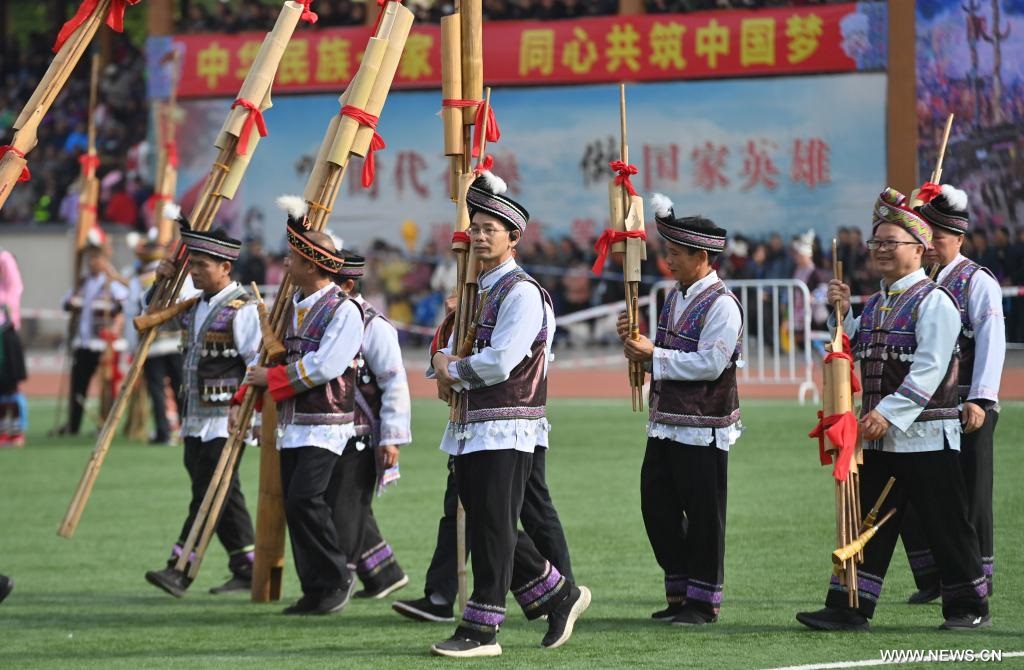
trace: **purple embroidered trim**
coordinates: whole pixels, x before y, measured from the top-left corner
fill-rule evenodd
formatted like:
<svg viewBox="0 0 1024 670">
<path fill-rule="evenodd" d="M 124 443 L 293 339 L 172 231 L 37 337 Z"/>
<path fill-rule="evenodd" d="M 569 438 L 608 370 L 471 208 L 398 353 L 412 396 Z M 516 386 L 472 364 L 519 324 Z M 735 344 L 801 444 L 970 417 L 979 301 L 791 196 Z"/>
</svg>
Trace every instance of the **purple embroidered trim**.
<svg viewBox="0 0 1024 670">
<path fill-rule="evenodd" d="M 729 426 L 739 420 L 740 416 L 740 409 L 738 408 L 725 417 L 718 417 L 694 415 L 688 415 L 674 414 L 652 410 L 650 416 L 650 421 L 670 425 L 677 425 L 697 427 L 722 428 Z"/>
<path fill-rule="evenodd" d="M 500 197 L 492 194 L 487 194 L 475 188 L 470 188 L 467 194 L 467 203 L 474 209 L 478 209 L 492 214 L 510 223 L 522 231 L 527 226 L 528 220 L 525 213 Z"/>
<path fill-rule="evenodd" d="M 675 243 L 682 245 L 719 253 L 725 250 L 725 237 L 721 237 L 708 234 L 702 234 L 689 231 L 684 231 L 674 227 L 665 224 L 659 220 L 657 222 L 657 228 L 660 235 L 669 241 Z"/>
<path fill-rule="evenodd" d="M 357 566 L 359 572 L 368 572 L 389 559 L 394 555 L 392 549 L 389 544 L 378 545 L 377 549 L 370 551 L 368 556 L 364 554 L 364 558 L 360 560 Z"/>
<path fill-rule="evenodd" d="M 470 423 L 495 420 L 534 419 L 540 419 L 546 417 L 546 409 L 544 405 L 537 407 L 523 407 L 489 408 L 474 410 L 467 410 L 466 415 L 466 422 Z"/>
<path fill-rule="evenodd" d="M 492 627 L 496 627 L 503 623 L 505 616 L 505 609 L 501 607 L 482 605 L 469 600 L 463 613 L 463 621 L 470 624 L 474 624 Z"/>
<path fill-rule="evenodd" d="M 922 408 L 926 406 L 931 399 L 931 394 L 926 394 L 921 390 L 915 387 L 906 380 L 901 385 L 895 392 L 910 400 Z"/>
<path fill-rule="evenodd" d="M 342 425 L 354 422 L 355 412 L 341 413 L 303 413 L 292 411 L 286 417 L 284 411 L 282 411 L 282 418 L 279 423 L 283 425 Z"/>
<path fill-rule="evenodd" d="M 469 359 L 460 359 L 456 364 L 456 371 L 460 379 L 467 383 L 470 389 L 478 389 L 486 386 L 485 382 L 473 369 Z"/>
<path fill-rule="evenodd" d="M 238 259 L 241 247 L 232 245 L 226 245 L 215 241 L 197 238 L 184 233 L 181 235 L 185 239 L 188 250 L 206 254 L 234 262 Z"/>
<path fill-rule="evenodd" d="M 942 598 L 944 602 L 951 599 L 968 598 L 972 597 L 981 598 L 987 597 L 989 592 L 987 581 L 983 573 L 983 575 L 969 582 L 947 586 L 944 584 L 941 585 Z"/>
<path fill-rule="evenodd" d="M 525 609 L 545 596 L 555 592 L 565 580 L 561 574 L 550 562 L 546 562 L 544 574 L 526 585 L 514 593 L 516 601 Z"/>
</svg>

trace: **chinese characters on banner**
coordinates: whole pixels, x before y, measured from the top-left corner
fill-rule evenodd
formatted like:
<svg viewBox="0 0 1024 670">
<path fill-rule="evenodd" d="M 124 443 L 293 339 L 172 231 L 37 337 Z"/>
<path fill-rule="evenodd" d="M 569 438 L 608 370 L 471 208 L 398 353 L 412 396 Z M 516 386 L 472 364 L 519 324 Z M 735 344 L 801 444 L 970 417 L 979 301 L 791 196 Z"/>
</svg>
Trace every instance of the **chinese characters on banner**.
<svg viewBox="0 0 1024 670">
<path fill-rule="evenodd" d="M 525 21 L 485 23 L 485 80 L 494 86 L 645 81 L 847 72 L 880 67 L 877 62 L 864 62 L 860 53 L 871 36 L 859 34 L 866 29 L 858 3 L 843 4 L 745 11 L 737 10 L 675 14 L 599 17 L 569 21 Z M 363 27 L 298 31 L 292 38 L 280 67 L 274 89 L 276 93 L 341 91 L 357 69 L 369 30 Z M 173 38 L 184 55 L 179 95 L 183 98 L 234 96 L 259 50 L 263 37 L 259 32 L 235 35 L 193 34 Z M 440 33 L 437 25 L 416 25 L 408 40 L 394 84 L 395 88 L 437 88 L 440 84 Z"/>
</svg>

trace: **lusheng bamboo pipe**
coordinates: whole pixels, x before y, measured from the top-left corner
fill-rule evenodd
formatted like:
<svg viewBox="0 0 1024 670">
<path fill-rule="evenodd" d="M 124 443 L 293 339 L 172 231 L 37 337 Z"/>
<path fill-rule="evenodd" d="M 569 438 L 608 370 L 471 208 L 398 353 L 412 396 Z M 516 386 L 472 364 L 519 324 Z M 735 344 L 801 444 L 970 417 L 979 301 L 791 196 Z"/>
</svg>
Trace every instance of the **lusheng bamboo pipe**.
<svg viewBox="0 0 1024 670">
<path fill-rule="evenodd" d="M 864 520 L 860 528 L 859 533 L 861 534 L 874 526 L 881 507 L 895 482 L 895 477 L 890 477 L 866 518 Z"/>
<path fill-rule="evenodd" d="M 274 331 L 269 318 L 269 314 L 256 282 L 251 282 L 251 288 L 256 299 L 263 345 L 267 352 L 268 362 L 275 364 L 280 363 L 284 359 L 286 351 L 284 346 Z"/>
<path fill-rule="evenodd" d="M 896 509 L 891 509 L 881 518 L 877 524 L 869 528 L 858 536 L 855 540 L 835 550 L 832 555 L 832 560 L 834 564 L 838 565 L 851 560 L 855 556 L 862 551 L 868 542 L 877 532 L 895 513 Z"/>
<path fill-rule="evenodd" d="M 155 312 L 147 312 L 133 318 L 133 324 L 137 331 L 141 332 L 153 328 L 157 327 L 175 318 L 187 311 L 200 300 L 200 296 L 195 296 L 186 300 L 178 302 L 170 306 Z"/>
</svg>

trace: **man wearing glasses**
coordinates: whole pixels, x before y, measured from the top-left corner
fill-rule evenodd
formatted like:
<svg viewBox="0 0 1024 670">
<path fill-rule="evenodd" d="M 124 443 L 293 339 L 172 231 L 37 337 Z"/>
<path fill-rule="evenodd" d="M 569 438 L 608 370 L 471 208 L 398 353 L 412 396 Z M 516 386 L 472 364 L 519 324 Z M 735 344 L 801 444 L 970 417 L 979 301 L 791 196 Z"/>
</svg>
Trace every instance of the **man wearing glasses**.
<svg viewBox="0 0 1024 670">
<path fill-rule="evenodd" d="M 797 620 L 817 630 L 866 630 L 875 609 L 908 503 L 917 510 L 925 534 L 936 558 L 942 585 L 944 629 L 973 629 L 991 626 L 977 534 L 968 519 L 966 490 L 959 463 L 960 431 L 957 387 L 958 357 L 954 348 L 961 328 L 959 310 L 951 294 L 930 280 L 922 268 L 923 255 L 932 245 L 933 231 L 919 213 L 909 208 L 903 195 L 888 187 L 876 202 L 873 214 L 873 239 L 867 243 L 876 267 L 882 275 L 881 290 L 870 298 L 859 319 L 849 313 L 849 287 L 835 279 L 829 284 L 828 303 L 841 302 L 845 327 L 860 363 L 864 390 L 860 430 L 864 445 L 864 463 L 861 469 L 861 514 L 865 515 L 891 476 L 896 482 L 879 512 L 880 517 L 895 508 L 895 519 L 881 528 L 864 549 L 864 561 L 858 572 L 859 607 L 848 607 L 848 592 L 833 575 L 824 610 L 797 613 Z"/>
<path fill-rule="evenodd" d="M 546 446 L 550 427 L 546 418 L 546 368 L 555 324 L 547 292 L 515 263 L 514 252 L 529 220 L 527 210 L 504 194 L 506 183 L 486 171 L 468 190 L 467 202 L 472 222 L 468 230 L 473 251 L 480 264 L 480 307 L 476 316 L 473 352 L 462 358 L 456 342 L 432 355 L 431 366 L 442 400 L 460 392 L 459 415 L 446 426 L 441 449 L 454 457 L 454 474 L 458 495 L 466 511 L 467 534 L 472 544 L 473 590 L 452 638 L 432 645 L 432 654 L 453 657 L 496 656 L 502 653 L 496 634 L 505 617 L 505 600 L 510 589 L 529 620 L 547 616 L 548 631 L 541 643 L 546 648 L 558 647 L 570 638 L 576 620 L 590 604 L 590 590 L 576 585 L 540 554 L 530 537 L 517 529 L 536 448 Z"/>
</svg>

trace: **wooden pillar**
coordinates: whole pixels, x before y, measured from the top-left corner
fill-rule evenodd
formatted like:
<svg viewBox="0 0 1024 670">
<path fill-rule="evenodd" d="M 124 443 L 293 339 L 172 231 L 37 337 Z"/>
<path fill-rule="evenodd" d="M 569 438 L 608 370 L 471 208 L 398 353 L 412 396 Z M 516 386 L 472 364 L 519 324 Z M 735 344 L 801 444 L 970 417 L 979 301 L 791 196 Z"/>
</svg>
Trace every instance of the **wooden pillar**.
<svg viewBox="0 0 1024 670">
<path fill-rule="evenodd" d="M 147 14 L 146 18 L 147 34 L 151 36 L 160 36 L 173 34 L 175 29 L 173 0 L 146 0 L 145 6 Z"/>
<path fill-rule="evenodd" d="M 645 14 L 645 7 L 644 0 L 619 0 L 619 15 Z"/>
<path fill-rule="evenodd" d="M 902 192 L 908 194 L 919 185 L 918 160 L 918 142 L 916 80 L 916 41 L 915 37 L 916 15 L 916 0 L 888 0 L 888 48 L 886 129 L 887 183 Z"/>
</svg>

